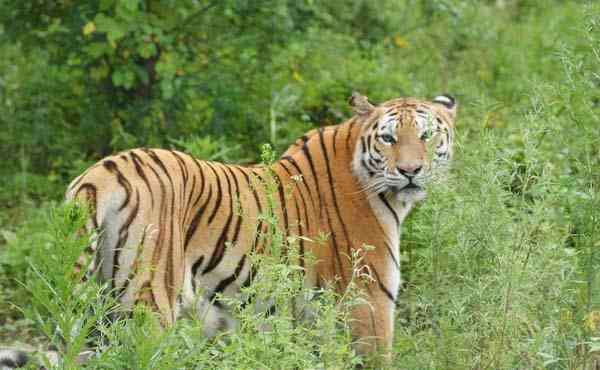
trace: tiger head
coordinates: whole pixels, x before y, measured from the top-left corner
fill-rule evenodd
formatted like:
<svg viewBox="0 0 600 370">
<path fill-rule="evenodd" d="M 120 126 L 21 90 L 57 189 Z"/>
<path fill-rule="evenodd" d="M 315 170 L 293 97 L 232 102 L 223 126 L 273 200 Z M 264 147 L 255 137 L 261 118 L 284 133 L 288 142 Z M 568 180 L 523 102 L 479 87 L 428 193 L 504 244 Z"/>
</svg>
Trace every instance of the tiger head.
<svg viewBox="0 0 600 370">
<path fill-rule="evenodd" d="M 391 100 L 378 105 L 371 104 L 365 96 L 354 93 L 350 99 L 350 103 L 357 114 L 357 119 L 362 128 L 353 159 L 353 170 L 367 194 L 378 194 L 395 195 L 398 200 L 412 203 L 424 199 L 426 185 L 442 177 L 452 156 L 453 128 L 456 114 L 457 104 L 454 98 L 448 95 L 441 95 L 430 101 L 405 98 Z"/>
</svg>

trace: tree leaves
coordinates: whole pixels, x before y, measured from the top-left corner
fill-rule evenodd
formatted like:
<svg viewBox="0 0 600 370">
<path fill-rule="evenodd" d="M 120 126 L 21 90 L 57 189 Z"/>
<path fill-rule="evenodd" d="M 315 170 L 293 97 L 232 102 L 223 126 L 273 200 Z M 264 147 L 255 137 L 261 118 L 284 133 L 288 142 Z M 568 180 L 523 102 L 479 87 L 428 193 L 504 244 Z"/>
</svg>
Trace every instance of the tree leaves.
<svg viewBox="0 0 600 370">
<path fill-rule="evenodd" d="M 96 27 L 94 22 L 89 22 L 83 27 L 82 32 L 85 36 L 89 36 L 90 35 L 96 31 Z"/>
<path fill-rule="evenodd" d="M 98 32 L 105 33 L 109 43 L 115 47 L 117 42 L 126 35 L 128 26 L 125 24 L 120 22 L 116 19 L 108 16 L 102 13 L 101 13 L 96 16 L 95 21 Z"/>
</svg>

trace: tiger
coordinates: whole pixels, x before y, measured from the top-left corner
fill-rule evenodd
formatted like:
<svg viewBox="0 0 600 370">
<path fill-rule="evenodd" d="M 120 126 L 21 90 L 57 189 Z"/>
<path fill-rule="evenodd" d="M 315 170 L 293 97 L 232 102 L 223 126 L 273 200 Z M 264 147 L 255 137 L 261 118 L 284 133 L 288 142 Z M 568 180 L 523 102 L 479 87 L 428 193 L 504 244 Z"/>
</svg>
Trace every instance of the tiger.
<svg viewBox="0 0 600 370">
<path fill-rule="evenodd" d="M 251 283 L 253 269 L 248 256 L 253 251 L 261 251 L 261 240 L 258 236 L 266 226 L 259 216 L 267 206 L 266 188 L 255 185 L 270 174 L 277 184 L 274 210 L 280 230 L 289 236 L 299 236 L 299 263 L 304 270 L 305 285 L 318 288 L 334 280 L 339 291 L 346 288 L 355 267 L 347 257 L 364 245 L 371 246 L 360 261 L 373 277 L 361 286 L 368 303 L 352 310 L 351 332 L 356 341 L 356 352 L 364 357 L 379 351 L 391 354 L 394 329 L 394 318 L 401 278 L 400 263 L 400 233 L 402 223 L 411 210 L 426 197 L 426 187 L 444 177 L 451 160 L 457 103 L 451 95 L 440 95 L 431 100 L 412 98 L 396 98 L 376 105 L 355 91 L 348 101 L 355 115 L 341 124 L 322 127 L 310 131 L 294 142 L 280 158 L 268 165 L 242 166 L 202 160 L 175 150 L 136 148 L 104 158 L 73 180 L 66 191 L 66 200 L 87 202 L 92 210 L 86 227 L 99 235 L 87 250 L 96 256 L 91 267 L 102 281 L 110 282 L 124 310 L 142 302 L 158 312 L 165 325 L 171 325 L 185 312 L 196 310 L 203 321 L 204 336 L 235 328 L 235 320 L 217 297 L 239 297 L 241 289 Z M 304 256 L 313 255 L 313 264 L 305 263 Z M 326 241 L 314 242 L 321 235 L 327 235 Z"/>
</svg>

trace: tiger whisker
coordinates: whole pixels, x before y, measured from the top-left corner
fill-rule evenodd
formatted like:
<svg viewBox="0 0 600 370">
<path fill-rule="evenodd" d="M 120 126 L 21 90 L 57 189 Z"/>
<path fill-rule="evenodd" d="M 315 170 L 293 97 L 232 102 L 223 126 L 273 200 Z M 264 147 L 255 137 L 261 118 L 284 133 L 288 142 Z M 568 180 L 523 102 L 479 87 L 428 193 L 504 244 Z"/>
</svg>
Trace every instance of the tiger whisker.
<svg viewBox="0 0 600 370">
<path fill-rule="evenodd" d="M 378 177 L 374 179 L 361 186 L 359 190 L 356 191 L 349 194 L 350 195 L 362 194 L 368 191 L 372 188 L 378 186 L 380 183 L 385 182 L 385 178 Z"/>
<path fill-rule="evenodd" d="M 375 192 L 383 187 L 387 186 L 387 183 L 385 178 L 377 178 L 362 186 L 359 190 L 355 192 L 350 194 L 350 195 L 371 194 Z"/>
</svg>

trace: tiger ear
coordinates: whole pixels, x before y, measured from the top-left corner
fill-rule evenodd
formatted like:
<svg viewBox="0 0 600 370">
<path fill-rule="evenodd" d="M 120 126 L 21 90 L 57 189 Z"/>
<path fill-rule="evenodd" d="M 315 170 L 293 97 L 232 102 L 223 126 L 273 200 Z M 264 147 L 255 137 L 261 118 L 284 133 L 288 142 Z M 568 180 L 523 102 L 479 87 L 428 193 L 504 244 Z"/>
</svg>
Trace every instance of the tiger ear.
<svg viewBox="0 0 600 370">
<path fill-rule="evenodd" d="M 366 114 L 372 111 L 374 107 L 368 100 L 367 96 L 362 95 L 358 92 L 354 91 L 349 99 L 349 105 L 353 108 L 354 112 L 360 115 Z"/>
<path fill-rule="evenodd" d="M 441 105 L 451 118 L 454 120 L 456 116 L 457 107 L 458 105 L 456 99 L 450 95 L 446 94 L 441 95 L 437 96 L 433 99 L 433 103 L 435 103 Z"/>
</svg>

